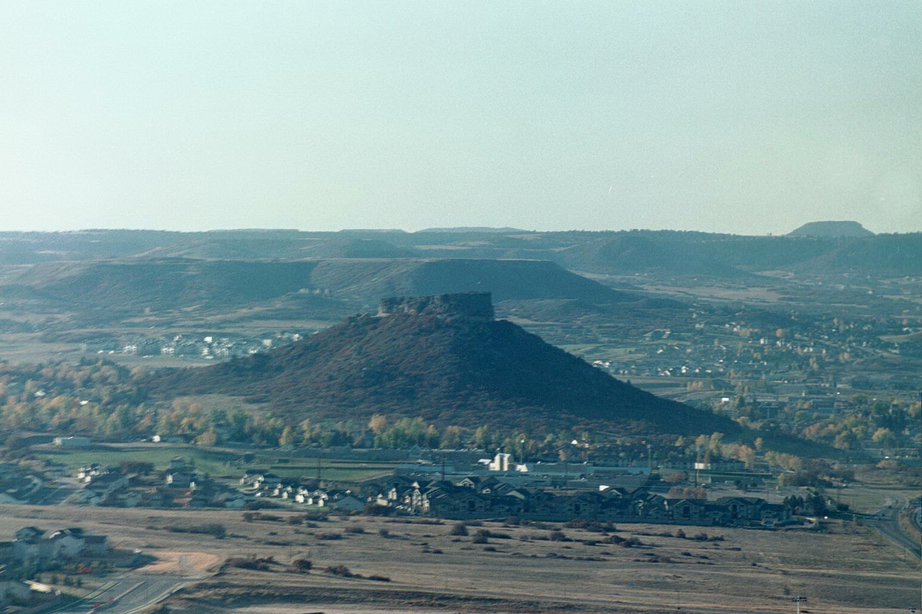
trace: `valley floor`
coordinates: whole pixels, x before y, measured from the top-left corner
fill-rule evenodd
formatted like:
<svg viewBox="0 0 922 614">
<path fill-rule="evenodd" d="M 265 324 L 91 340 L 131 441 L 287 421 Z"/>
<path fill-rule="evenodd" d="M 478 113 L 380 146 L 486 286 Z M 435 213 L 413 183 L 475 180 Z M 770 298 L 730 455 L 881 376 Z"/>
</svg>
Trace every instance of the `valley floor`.
<svg viewBox="0 0 922 614">
<path fill-rule="evenodd" d="M 147 574 L 158 569 L 211 574 L 166 600 L 171 612 L 262 614 L 268 612 L 359 614 L 461 612 L 755 612 L 793 612 L 792 596 L 807 596 L 806 609 L 815 614 L 878 613 L 904 611 L 919 605 L 919 561 L 866 526 L 829 522 L 814 531 L 770 531 L 701 527 L 624 524 L 605 534 L 556 524 L 505 525 L 499 522 L 467 523 L 465 536 L 454 522 L 337 516 L 327 521 L 310 520 L 302 513 L 271 511 L 265 520 L 246 522 L 241 512 L 9 506 L 0 506 L 0 539 L 9 539 L 17 529 L 32 525 L 48 528 L 78 524 L 86 530 L 107 535 L 119 549 L 138 549 L 161 560 L 153 566 L 120 575 Z M 226 527 L 226 538 L 174 531 L 216 522 Z M 263 570 L 246 569 L 223 561 L 264 560 Z M 310 573 L 295 573 L 292 563 L 300 558 L 312 561 Z"/>
</svg>

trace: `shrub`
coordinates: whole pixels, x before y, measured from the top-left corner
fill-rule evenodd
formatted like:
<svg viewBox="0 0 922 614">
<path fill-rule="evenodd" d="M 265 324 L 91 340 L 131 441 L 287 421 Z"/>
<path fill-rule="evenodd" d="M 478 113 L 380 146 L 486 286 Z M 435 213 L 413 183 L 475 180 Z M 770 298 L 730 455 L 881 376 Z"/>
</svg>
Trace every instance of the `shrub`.
<svg viewBox="0 0 922 614">
<path fill-rule="evenodd" d="M 577 518 L 566 522 L 564 526 L 568 528 L 581 529 L 588 531 L 603 533 L 608 532 L 612 532 L 616 530 L 616 528 L 611 522 L 605 523 L 587 519 Z"/>
<path fill-rule="evenodd" d="M 300 558 L 293 561 L 292 566 L 294 570 L 300 573 L 308 573 L 312 568 L 312 562 L 309 560 Z"/>
<path fill-rule="evenodd" d="M 608 542 L 613 544 L 628 548 L 642 545 L 642 543 L 637 537 L 633 536 L 629 538 L 624 538 L 618 535 L 613 535 L 608 538 Z"/>
<path fill-rule="evenodd" d="M 483 544 L 488 543 L 489 531 L 483 530 L 478 530 L 470 542 L 477 544 Z"/>
<path fill-rule="evenodd" d="M 357 577 L 349 569 L 349 568 L 343 565 L 339 565 L 335 566 L 329 566 L 325 568 L 324 572 L 331 575 L 348 578 Z"/>
<path fill-rule="evenodd" d="M 463 522 L 459 522 L 454 525 L 450 533 L 451 535 L 460 536 L 464 536 L 468 535 L 467 525 Z"/>
<path fill-rule="evenodd" d="M 270 566 L 275 563 L 274 558 L 271 556 L 263 558 L 258 558 L 254 555 L 250 557 L 231 557 L 226 560 L 226 565 L 232 567 L 255 570 L 268 571 Z"/>
<path fill-rule="evenodd" d="M 364 511 L 364 515 L 377 516 L 390 516 L 393 512 L 393 508 L 386 506 L 381 505 L 374 503 L 372 503 L 365 506 Z"/>
<path fill-rule="evenodd" d="M 565 535 L 563 531 L 559 530 L 554 530 L 549 533 L 548 538 L 551 541 L 569 541 L 569 538 Z"/>
<path fill-rule="evenodd" d="M 208 534 L 213 536 L 218 539 L 223 539 L 226 535 L 226 528 L 224 525 L 217 523 L 205 523 L 207 524 L 182 526 L 175 526 L 167 527 L 167 531 L 178 533 L 185 533 Z"/>
</svg>

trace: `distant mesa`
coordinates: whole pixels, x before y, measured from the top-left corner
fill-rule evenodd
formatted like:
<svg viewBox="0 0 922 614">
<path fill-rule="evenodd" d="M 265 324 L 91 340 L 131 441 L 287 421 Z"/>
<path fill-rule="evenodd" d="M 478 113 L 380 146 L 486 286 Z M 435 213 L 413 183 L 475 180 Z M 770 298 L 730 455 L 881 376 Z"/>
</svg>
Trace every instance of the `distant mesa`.
<svg viewBox="0 0 922 614">
<path fill-rule="evenodd" d="M 499 228 L 491 227 L 432 227 L 418 231 L 419 234 L 434 233 L 472 233 L 495 234 L 502 234 L 528 232 L 524 230 L 510 227 L 503 227 Z"/>
<path fill-rule="evenodd" d="M 818 221 L 805 224 L 790 232 L 787 236 L 797 237 L 838 238 L 848 238 L 869 237 L 874 236 L 874 233 L 866 229 L 859 223 L 855 221 Z"/>
<path fill-rule="evenodd" d="M 416 257 L 420 255 L 416 250 L 397 246 L 389 242 L 376 238 L 341 238 L 337 237 L 311 248 L 307 253 L 312 258 L 405 258 Z"/>
</svg>

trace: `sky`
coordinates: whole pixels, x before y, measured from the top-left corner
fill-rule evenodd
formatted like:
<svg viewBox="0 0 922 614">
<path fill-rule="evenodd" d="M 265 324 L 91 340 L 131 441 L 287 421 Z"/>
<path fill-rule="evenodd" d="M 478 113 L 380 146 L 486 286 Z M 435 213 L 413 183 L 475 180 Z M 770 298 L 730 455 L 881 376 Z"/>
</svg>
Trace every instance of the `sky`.
<svg viewBox="0 0 922 614">
<path fill-rule="evenodd" d="M 291 228 L 310 230 L 484 226 L 545 230 L 681 229 L 756 235 L 781 234 L 816 220 L 857 220 L 874 232 L 922 232 L 922 3 L 915 0 L 618 1 L 310 2 L 181 1 L 167 2 L 0 0 L 0 230 Z"/>
</svg>

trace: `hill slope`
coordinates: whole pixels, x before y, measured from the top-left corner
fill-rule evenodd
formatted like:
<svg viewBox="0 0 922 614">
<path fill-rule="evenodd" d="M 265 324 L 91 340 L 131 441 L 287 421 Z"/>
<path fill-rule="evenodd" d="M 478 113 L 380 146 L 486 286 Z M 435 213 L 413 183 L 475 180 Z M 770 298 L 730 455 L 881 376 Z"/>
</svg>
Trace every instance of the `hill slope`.
<svg viewBox="0 0 922 614">
<path fill-rule="evenodd" d="M 569 269 L 611 274 L 628 274 L 651 271 L 669 275 L 692 275 L 733 278 L 744 277 L 745 273 L 698 252 L 703 251 L 687 244 L 670 244 L 639 233 L 633 234 L 628 233 L 579 243 L 560 252 L 560 256 Z"/>
<path fill-rule="evenodd" d="M 350 307 L 343 314 L 374 306 L 378 297 L 389 295 L 420 295 L 474 291 L 491 291 L 500 300 L 546 299 L 563 298 L 601 303 L 638 300 L 642 297 L 610 289 L 596 282 L 570 272 L 551 262 L 520 260 L 376 258 L 339 258 L 286 261 L 204 260 L 182 258 L 130 259 L 77 262 L 39 263 L 9 279 L 0 288 L 5 295 L 27 296 L 81 309 L 104 309 L 112 313 L 161 312 L 195 307 L 222 308 L 254 304 L 306 290 L 320 291 Z M 387 246 L 372 242 L 360 242 L 352 247 L 387 250 Z"/>
<path fill-rule="evenodd" d="M 441 425 L 476 426 L 487 423 L 534 433 L 583 425 L 641 433 L 689 434 L 738 431 L 732 421 L 654 396 L 618 380 L 512 324 L 481 317 L 450 317 L 424 312 L 415 314 L 397 313 L 383 317 L 355 316 L 310 338 L 272 352 L 201 369 L 185 369 L 156 376 L 149 384 L 159 396 L 218 393 L 245 397 L 252 402 L 265 403 L 275 412 L 299 418 L 367 421 L 374 412 L 423 418 Z"/>
<path fill-rule="evenodd" d="M 306 287 L 315 263 L 302 261 L 281 262 L 206 261 L 182 259 L 164 259 L 145 261 L 118 261 L 46 263 L 36 265 L 9 284 L 30 289 L 35 295 L 80 308 L 102 308 L 114 312 L 144 309 L 158 310 L 175 309 L 198 305 L 213 306 L 235 306 L 294 292 Z"/>
</svg>

